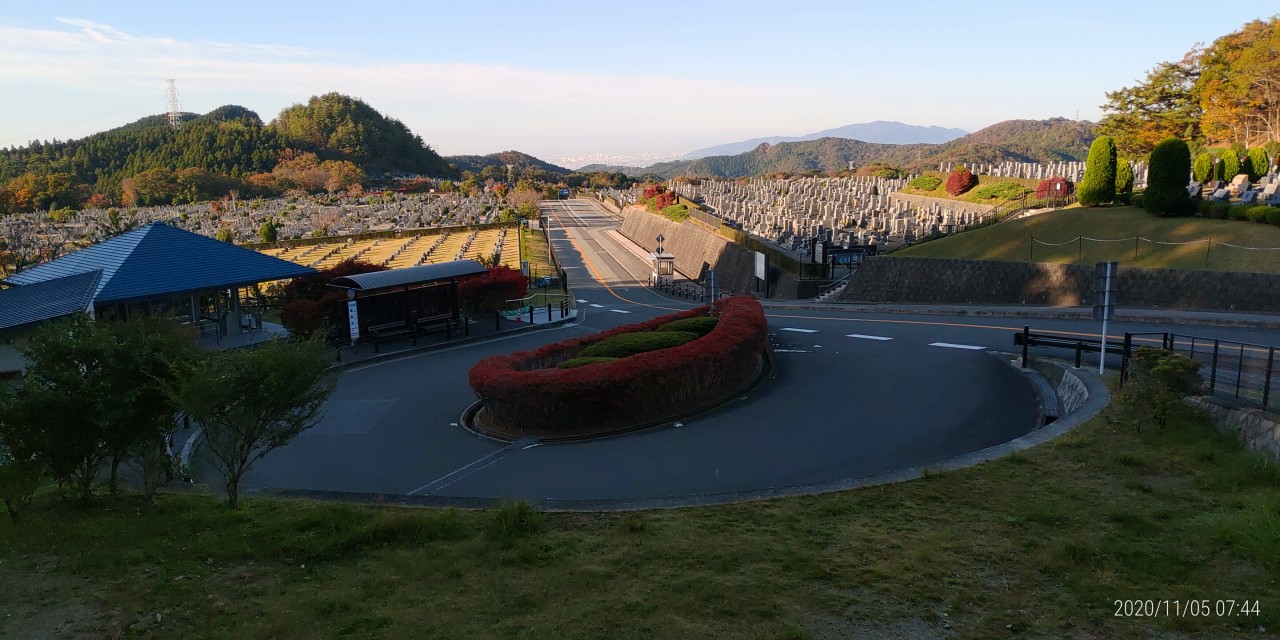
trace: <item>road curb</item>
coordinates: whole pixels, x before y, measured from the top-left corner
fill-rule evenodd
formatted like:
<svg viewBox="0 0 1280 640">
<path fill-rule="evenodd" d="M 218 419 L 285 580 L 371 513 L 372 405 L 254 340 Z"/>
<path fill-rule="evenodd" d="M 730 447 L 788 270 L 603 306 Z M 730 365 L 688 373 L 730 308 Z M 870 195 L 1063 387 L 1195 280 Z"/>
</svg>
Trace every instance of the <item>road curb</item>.
<svg viewBox="0 0 1280 640">
<path fill-rule="evenodd" d="M 937 315 L 971 317 L 998 317 L 1011 318 L 1092 320 L 1091 310 L 1083 308 L 1064 308 L 1060 310 L 1039 308 L 1027 309 L 1012 307 L 1005 309 L 920 306 L 916 307 L 827 304 L 792 304 L 761 301 L 767 313 L 786 310 L 805 311 L 835 311 L 849 313 L 897 314 L 910 315 Z M 1186 313 L 1215 314 L 1193 317 L 1173 311 L 1127 310 L 1117 308 L 1113 320 L 1127 322 L 1184 325 L 1204 325 L 1262 329 L 1280 329 L 1280 315 L 1273 318 L 1232 318 L 1228 312 L 1204 311 L 1190 311 Z"/>
</svg>

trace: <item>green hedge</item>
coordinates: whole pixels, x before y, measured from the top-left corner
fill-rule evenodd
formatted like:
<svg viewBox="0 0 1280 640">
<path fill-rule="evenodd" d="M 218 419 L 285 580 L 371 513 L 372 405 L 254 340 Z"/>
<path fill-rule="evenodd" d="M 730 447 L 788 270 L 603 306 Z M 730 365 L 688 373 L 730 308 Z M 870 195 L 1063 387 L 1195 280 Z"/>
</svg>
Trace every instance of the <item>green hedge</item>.
<svg viewBox="0 0 1280 640">
<path fill-rule="evenodd" d="M 913 179 L 908 183 L 907 187 L 924 191 L 932 191 L 942 184 L 942 180 L 936 176 L 925 175 Z"/>
<path fill-rule="evenodd" d="M 1085 173 L 1077 189 L 1078 199 L 1081 205 L 1091 207 L 1109 203 L 1115 200 L 1117 153 L 1113 138 L 1103 135 L 1097 137 L 1091 145 L 1087 156 Z"/>
<path fill-rule="evenodd" d="M 1265 223 L 1276 225 L 1280 225 L 1280 208 L 1272 206 L 1253 206 L 1248 208 L 1245 213 L 1248 220 L 1252 222 Z"/>
<path fill-rule="evenodd" d="M 1167 138 L 1156 145 L 1151 154 L 1147 186 L 1144 192 L 1143 201 L 1145 210 L 1152 215 L 1165 217 L 1186 215 L 1194 211 L 1195 205 L 1191 200 L 1187 190 L 1191 166 L 1190 152 L 1186 142 L 1177 138 Z"/>
<path fill-rule="evenodd" d="M 569 369 L 588 365 L 616 360 L 618 358 L 601 356 L 591 357 L 583 356 L 581 357 L 573 358 L 560 363 L 557 367 L 561 369 Z"/>
<path fill-rule="evenodd" d="M 688 318 L 667 323 L 658 328 L 658 331 L 671 332 L 688 332 L 703 336 L 711 332 L 715 327 L 718 321 L 716 317 L 710 316 L 700 317 Z"/>
<path fill-rule="evenodd" d="M 701 336 L 692 332 L 674 331 L 657 332 L 625 333 L 613 336 L 583 349 L 580 353 L 580 357 L 602 357 L 623 358 L 642 353 L 679 346 L 696 339 Z"/>
</svg>

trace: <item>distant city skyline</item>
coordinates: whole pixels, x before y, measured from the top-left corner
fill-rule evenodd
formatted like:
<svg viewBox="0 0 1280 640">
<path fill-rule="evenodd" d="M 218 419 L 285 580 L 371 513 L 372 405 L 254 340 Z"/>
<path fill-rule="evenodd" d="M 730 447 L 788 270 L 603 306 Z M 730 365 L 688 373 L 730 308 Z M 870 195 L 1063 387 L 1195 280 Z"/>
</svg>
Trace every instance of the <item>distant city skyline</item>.
<svg viewBox="0 0 1280 640">
<path fill-rule="evenodd" d="M 1247 6 L 1221 5 L 1206 13 L 1202 3 L 1074 3 L 1068 8 L 1030 8 L 1015 2 L 809 3 L 805 4 L 652 2 L 641 6 L 579 2 L 495 2 L 464 6 L 379 2 L 376 14 L 353 13 L 351 5 L 313 1 L 302 9 L 229 0 L 209 7 L 139 2 L 121 6 L 101 2 L 13 3 L 0 18 L 0 146 L 22 146 L 34 139 L 74 139 L 165 111 L 165 79 L 176 78 L 183 110 L 202 114 L 227 103 L 248 107 L 270 122 L 283 108 L 331 90 L 351 95 L 405 124 L 442 155 L 483 154 L 512 149 L 547 159 L 671 158 L 695 149 L 764 136 L 793 136 L 854 123 L 887 120 L 976 131 L 1002 120 L 1062 117 L 1097 121 L 1105 92 L 1139 82 L 1147 70 L 1267 15 Z"/>
</svg>

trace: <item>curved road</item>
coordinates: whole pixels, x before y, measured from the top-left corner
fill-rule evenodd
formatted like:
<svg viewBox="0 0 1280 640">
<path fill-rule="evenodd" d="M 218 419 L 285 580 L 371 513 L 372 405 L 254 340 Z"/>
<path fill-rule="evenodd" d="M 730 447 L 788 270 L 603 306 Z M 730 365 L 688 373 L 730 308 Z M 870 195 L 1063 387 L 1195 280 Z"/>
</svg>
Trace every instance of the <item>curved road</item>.
<svg viewBox="0 0 1280 640">
<path fill-rule="evenodd" d="M 776 362 L 768 380 L 740 399 L 688 420 L 622 436 L 582 442 L 547 444 L 528 439 L 509 444 L 478 437 L 457 426 L 461 412 L 475 399 L 465 379 L 470 366 L 485 356 L 532 348 L 575 335 L 638 321 L 692 306 L 643 287 L 649 265 L 607 231 L 619 224 L 590 201 L 544 202 L 552 226 L 550 234 L 582 313 L 576 324 L 354 368 L 344 372 L 320 424 L 259 462 L 245 483 L 255 489 L 313 490 L 455 498 L 529 499 L 537 501 L 711 499 L 717 494 L 760 494 L 807 485 L 829 484 L 932 463 L 1013 440 L 1034 428 L 1040 415 L 1030 382 L 991 350 L 1012 351 L 1011 333 L 1027 321 L 770 309 L 770 335 Z M 1036 329 L 1093 335 L 1098 325 L 1083 320 L 1033 320 Z M 1211 334 L 1257 341 L 1261 331 L 1214 328 Z M 1113 323 L 1114 331 L 1166 331 L 1167 327 Z M 216 486 L 216 476 L 205 467 L 197 477 Z"/>
</svg>

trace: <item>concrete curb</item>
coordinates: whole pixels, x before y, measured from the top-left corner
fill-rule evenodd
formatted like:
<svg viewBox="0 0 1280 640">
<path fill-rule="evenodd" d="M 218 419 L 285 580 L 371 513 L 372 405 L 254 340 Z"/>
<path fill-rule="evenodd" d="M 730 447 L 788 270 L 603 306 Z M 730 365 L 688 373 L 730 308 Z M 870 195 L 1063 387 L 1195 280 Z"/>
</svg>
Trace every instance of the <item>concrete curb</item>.
<svg viewBox="0 0 1280 640">
<path fill-rule="evenodd" d="M 825 303 L 805 303 L 793 304 L 760 300 L 767 312 L 791 310 L 800 311 L 835 311 L 853 313 L 899 314 L 1050 319 L 1091 319 L 1091 309 L 1077 307 L 1057 308 L 1030 308 L 1010 307 L 1006 308 L 940 307 L 926 305 L 908 306 Z M 1260 314 L 1250 314 L 1246 317 L 1233 316 L 1230 312 L 1155 310 L 1134 310 L 1116 309 L 1113 320 L 1127 322 L 1185 325 L 1205 325 L 1265 329 L 1280 329 L 1280 315 L 1273 317 L 1265 317 Z"/>
<path fill-rule="evenodd" d="M 1049 441 L 1069 432 L 1096 416 L 1110 401 L 1110 391 L 1097 375 L 1084 370 L 1073 370 L 1088 388 L 1088 398 L 1081 407 L 1047 426 L 1038 428 L 1025 435 L 1005 443 L 933 463 L 868 476 L 818 484 L 776 488 L 756 491 L 696 495 L 676 498 L 567 500 L 543 499 L 528 501 L 540 510 L 554 512 L 612 512 L 666 509 L 759 501 L 779 498 L 833 493 L 858 488 L 908 481 L 939 473 L 961 469 L 1007 456 Z M 335 491 L 264 489 L 253 494 L 262 496 L 285 497 L 394 506 L 483 509 L 513 501 L 509 499 L 474 498 L 441 496 L 417 496 Z M 991 354 L 1003 359 L 1007 354 Z"/>
</svg>

